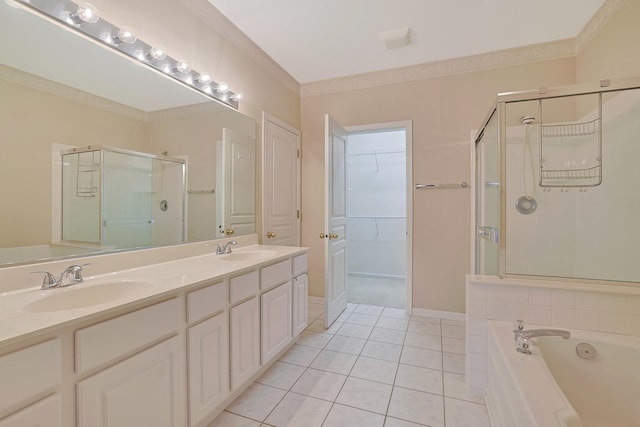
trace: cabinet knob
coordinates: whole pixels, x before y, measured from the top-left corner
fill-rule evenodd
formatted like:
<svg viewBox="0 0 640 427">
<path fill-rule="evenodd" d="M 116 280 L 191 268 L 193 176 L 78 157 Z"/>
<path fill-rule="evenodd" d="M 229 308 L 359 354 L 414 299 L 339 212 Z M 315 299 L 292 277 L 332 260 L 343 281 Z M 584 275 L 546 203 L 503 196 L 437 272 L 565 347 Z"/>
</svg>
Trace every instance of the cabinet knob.
<svg viewBox="0 0 640 427">
<path fill-rule="evenodd" d="M 225 233 L 228 237 L 229 236 L 234 234 L 234 230 L 232 228 L 229 228 L 225 229 Z"/>
<path fill-rule="evenodd" d="M 276 233 L 271 231 L 270 231 L 266 233 L 267 238 L 274 238 L 276 237 Z"/>
</svg>

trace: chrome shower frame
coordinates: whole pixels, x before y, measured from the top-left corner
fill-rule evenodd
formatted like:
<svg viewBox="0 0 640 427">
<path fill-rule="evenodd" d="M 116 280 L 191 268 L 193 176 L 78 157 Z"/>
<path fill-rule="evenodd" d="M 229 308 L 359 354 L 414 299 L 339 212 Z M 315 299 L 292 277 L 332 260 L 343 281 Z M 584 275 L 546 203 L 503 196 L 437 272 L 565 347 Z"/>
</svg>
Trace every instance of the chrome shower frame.
<svg viewBox="0 0 640 427">
<path fill-rule="evenodd" d="M 611 280 L 590 279 L 537 275 L 533 276 L 506 272 L 506 258 L 507 254 L 506 239 L 507 232 L 506 223 L 506 211 L 512 204 L 508 204 L 506 190 L 506 172 L 507 168 L 506 155 L 507 137 L 506 110 L 507 104 L 528 101 L 541 101 L 546 99 L 563 98 L 581 95 L 600 94 L 636 89 L 640 89 L 640 77 L 615 80 L 603 80 L 595 84 L 583 84 L 548 88 L 542 87 L 536 90 L 531 90 L 499 93 L 478 129 L 474 139 L 476 148 L 484 136 L 486 129 L 494 115 L 497 115 L 498 125 L 497 135 L 498 139 L 499 210 L 499 227 L 496 233 L 499 237 L 498 246 L 498 277 L 503 278 L 510 277 L 544 279 L 559 279 L 570 281 L 605 283 L 630 283 Z M 474 241 L 473 246 L 477 247 L 479 239 L 483 238 L 479 232 L 482 226 L 478 221 L 478 214 L 476 211 L 473 219 Z M 477 261 L 478 257 L 477 252 L 472 263 L 475 274 L 480 274 Z M 480 184 L 476 183 L 476 198 Z M 477 160 L 477 149 L 475 156 Z"/>
</svg>

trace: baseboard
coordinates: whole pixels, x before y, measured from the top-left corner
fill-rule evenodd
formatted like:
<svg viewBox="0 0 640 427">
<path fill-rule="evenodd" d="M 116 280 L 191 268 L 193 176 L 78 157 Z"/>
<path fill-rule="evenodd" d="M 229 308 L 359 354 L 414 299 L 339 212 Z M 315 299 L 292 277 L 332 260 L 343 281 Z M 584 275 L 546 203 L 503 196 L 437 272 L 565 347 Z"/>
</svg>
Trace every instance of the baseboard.
<svg viewBox="0 0 640 427">
<path fill-rule="evenodd" d="M 372 278 L 393 279 L 394 280 L 406 280 L 406 275 L 398 275 L 384 274 L 380 274 L 361 272 L 349 272 L 348 275 L 349 276 L 363 277 Z"/>
<path fill-rule="evenodd" d="M 465 314 L 456 312 L 440 311 L 428 309 L 417 308 L 413 308 L 411 314 L 419 316 L 437 317 L 446 319 L 453 320 L 465 321 Z"/>
<path fill-rule="evenodd" d="M 323 304 L 325 303 L 325 299 L 324 297 L 320 297 L 308 296 L 308 302 L 318 304 Z"/>
</svg>

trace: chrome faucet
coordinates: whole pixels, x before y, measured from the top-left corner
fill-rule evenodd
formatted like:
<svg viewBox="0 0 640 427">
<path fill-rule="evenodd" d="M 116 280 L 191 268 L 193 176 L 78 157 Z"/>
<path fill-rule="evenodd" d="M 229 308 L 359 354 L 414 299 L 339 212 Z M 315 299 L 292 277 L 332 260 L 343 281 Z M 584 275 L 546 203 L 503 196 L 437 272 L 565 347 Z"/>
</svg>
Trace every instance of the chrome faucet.
<svg viewBox="0 0 640 427">
<path fill-rule="evenodd" d="M 217 255 L 228 254 L 232 252 L 230 246 L 233 245 L 237 245 L 237 241 L 233 240 L 232 240 L 223 245 L 222 247 L 218 244 L 216 244 L 216 253 Z"/>
<path fill-rule="evenodd" d="M 90 265 L 88 262 L 87 264 L 77 265 L 72 265 L 66 268 L 61 274 L 60 279 L 57 279 L 54 275 L 47 271 L 34 271 L 30 274 L 38 274 L 36 273 L 44 274 L 43 283 L 42 281 L 41 289 L 47 289 L 71 286 L 80 283 L 84 281 L 82 274 L 83 267 Z"/>
<path fill-rule="evenodd" d="M 569 339 L 571 335 L 570 331 L 555 329 L 538 329 L 524 330 L 524 323 L 522 320 L 518 320 L 514 323 L 515 329 L 513 330 L 514 334 L 514 338 L 516 345 L 516 351 L 524 354 L 531 355 L 532 353 L 530 349 L 530 339 L 538 337 L 549 337 L 558 336 L 564 339 Z"/>
</svg>

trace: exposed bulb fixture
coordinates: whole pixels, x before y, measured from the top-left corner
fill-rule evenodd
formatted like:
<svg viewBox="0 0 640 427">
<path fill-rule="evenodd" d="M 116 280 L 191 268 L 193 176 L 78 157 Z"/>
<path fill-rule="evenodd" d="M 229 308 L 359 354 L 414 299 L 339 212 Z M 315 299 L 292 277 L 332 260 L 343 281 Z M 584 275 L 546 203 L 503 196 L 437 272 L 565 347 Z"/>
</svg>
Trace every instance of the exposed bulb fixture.
<svg viewBox="0 0 640 427">
<path fill-rule="evenodd" d="M 132 44 L 137 41 L 137 37 L 135 36 L 135 32 L 132 28 L 127 26 L 122 26 L 119 30 L 112 38 L 112 42 L 116 44 L 124 43 L 127 44 Z"/>
<path fill-rule="evenodd" d="M 150 59 L 156 60 L 159 61 L 164 60 L 167 56 L 166 52 L 162 46 L 160 45 L 156 45 L 151 47 L 150 48 L 146 56 Z"/>
<path fill-rule="evenodd" d="M 198 82 L 204 85 L 207 85 L 211 83 L 212 82 L 212 78 L 210 74 L 206 72 L 201 72 L 197 78 Z"/>
<path fill-rule="evenodd" d="M 75 25 L 79 25 L 84 22 L 87 23 L 96 23 L 99 19 L 99 13 L 96 7 L 89 3 L 79 3 L 76 12 L 71 12 L 67 11 L 62 13 L 61 18 L 68 23 Z"/>
<path fill-rule="evenodd" d="M 229 97 L 232 99 L 238 101 L 244 98 L 244 94 L 241 92 L 235 92 Z"/>
<path fill-rule="evenodd" d="M 176 64 L 176 65 L 175 69 L 180 73 L 185 74 L 189 73 L 191 71 L 191 67 L 187 62 L 183 60 L 179 60 Z"/>
<path fill-rule="evenodd" d="M 220 93 L 226 93 L 229 89 L 229 87 L 227 83 L 225 82 L 219 82 L 217 86 L 216 91 Z"/>
</svg>

